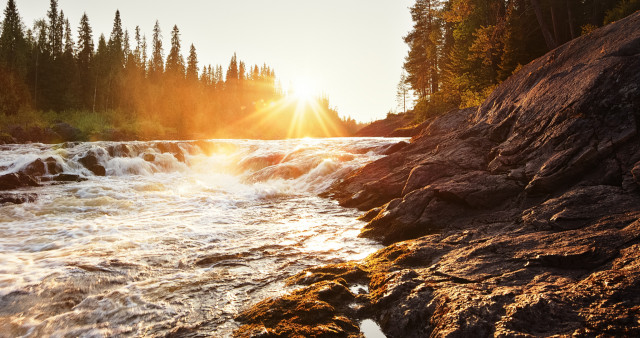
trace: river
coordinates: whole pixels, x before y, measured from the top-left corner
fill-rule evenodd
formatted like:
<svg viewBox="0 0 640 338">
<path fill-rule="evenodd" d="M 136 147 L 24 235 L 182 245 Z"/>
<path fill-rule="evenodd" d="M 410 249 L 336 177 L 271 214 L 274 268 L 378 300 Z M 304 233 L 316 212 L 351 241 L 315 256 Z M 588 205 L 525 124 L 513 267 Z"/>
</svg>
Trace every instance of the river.
<svg viewBox="0 0 640 338">
<path fill-rule="evenodd" d="M 381 247 L 377 242 L 356 237 L 364 223 L 357 220 L 358 211 L 340 207 L 335 201 L 318 197 L 320 193 L 355 169 L 382 156 L 383 151 L 401 139 L 365 138 L 266 140 L 226 140 L 159 142 L 98 142 L 51 145 L 33 144 L 0 146 L 0 175 L 23 170 L 39 159 L 53 165 L 42 175 L 42 187 L 22 188 L 19 192 L 37 194 L 37 199 L 32 203 L 0 205 L 0 336 L 56 337 L 159 336 L 230 336 L 238 324 L 233 319 L 238 312 L 257 302 L 293 290 L 285 285 L 286 278 L 310 266 L 363 258 Z M 107 176 L 97 176 L 80 163 L 87 154 L 93 154 Z M 47 182 L 52 169 L 87 180 L 65 183 Z"/>
</svg>

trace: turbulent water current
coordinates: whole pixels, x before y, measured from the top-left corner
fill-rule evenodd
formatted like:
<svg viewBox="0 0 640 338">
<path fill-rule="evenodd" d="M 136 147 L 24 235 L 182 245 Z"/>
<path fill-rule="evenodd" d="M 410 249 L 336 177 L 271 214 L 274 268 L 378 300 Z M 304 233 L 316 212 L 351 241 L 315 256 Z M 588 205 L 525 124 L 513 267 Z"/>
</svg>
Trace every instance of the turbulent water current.
<svg viewBox="0 0 640 338">
<path fill-rule="evenodd" d="M 241 140 L 218 140 L 187 142 L 103 142 L 50 145 L 37 144 L 0 146 L 0 175 L 25 170 L 36 161 L 47 162 L 46 170 L 39 178 L 43 186 L 18 189 L 19 193 L 36 194 L 36 200 L 28 203 L 0 205 L 0 337 L 39 337 L 168 336 L 230 336 L 238 324 L 233 319 L 238 312 L 259 301 L 293 290 L 285 285 L 285 279 L 307 267 L 362 258 L 380 247 L 376 242 L 356 237 L 364 223 L 356 220 L 358 211 L 339 207 L 335 201 L 318 197 L 321 192 L 356 168 L 380 157 L 385 150 L 400 139 L 361 138 L 357 139 L 308 139 L 273 141 Z M 85 166 L 87 155 L 96 159 L 93 164 L 104 168 L 105 176 L 98 176 Z M 66 183 L 54 182 L 54 173 L 79 178 Z"/>
</svg>

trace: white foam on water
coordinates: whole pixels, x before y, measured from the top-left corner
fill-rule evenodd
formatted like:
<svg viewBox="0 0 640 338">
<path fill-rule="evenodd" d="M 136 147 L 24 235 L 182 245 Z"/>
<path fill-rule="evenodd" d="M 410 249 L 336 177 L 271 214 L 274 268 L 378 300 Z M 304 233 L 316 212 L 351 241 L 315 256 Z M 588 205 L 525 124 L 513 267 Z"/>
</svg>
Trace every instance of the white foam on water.
<svg viewBox="0 0 640 338">
<path fill-rule="evenodd" d="M 353 170 L 379 157 L 381 150 L 402 139 L 363 139 L 323 139 L 268 141 L 244 140 L 219 140 L 188 142 L 103 142 L 60 145 L 27 144 L 0 147 L 0 173 L 18 172 L 36 160 L 53 157 L 65 174 L 81 175 L 86 181 L 52 184 L 50 173 L 40 177 L 43 187 L 22 188 L 18 191 L 38 194 L 37 202 L 18 205 L 0 205 L 0 304 L 4 309 L 0 318 L 11 336 L 166 335 L 174 327 L 227 337 L 238 326 L 232 319 L 239 311 L 260 300 L 286 292 L 285 279 L 307 267 L 362 258 L 381 247 L 377 242 L 356 237 L 364 223 L 355 219 L 359 214 L 356 210 L 340 208 L 335 201 L 319 198 L 318 194 Z M 105 169 L 106 177 L 95 176 L 80 160 L 91 153 Z"/>
</svg>

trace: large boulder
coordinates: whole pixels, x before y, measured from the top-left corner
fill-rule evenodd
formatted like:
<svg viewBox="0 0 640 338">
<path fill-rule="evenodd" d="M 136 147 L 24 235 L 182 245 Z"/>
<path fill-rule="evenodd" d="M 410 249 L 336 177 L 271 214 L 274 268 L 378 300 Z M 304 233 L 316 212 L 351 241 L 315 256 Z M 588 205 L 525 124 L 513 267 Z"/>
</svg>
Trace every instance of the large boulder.
<svg viewBox="0 0 640 338">
<path fill-rule="evenodd" d="M 104 166 L 100 164 L 98 155 L 94 152 L 89 152 L 78 160 L 80 163 L 96 175 L 99 176 L 106 176 L 106 170 Z"/>
<path fill-rule="evenodd" d="M 366 283 L 370 293 L 354 300 L 334 300 L 332 318 L 375 319 L 389 337 L 548 336 L 640 336 L 640 163 L 640 11 L 629 17 L 574 40 L 533 61 L 500 85 L 479 108 L 454 111 L 426 121 L 412 143 L 387 157 L 367 165 L 332 187 L 331 193 L 342 205 L 371 210 L 363 217 L 369 221 L 361 234 L 390 245 L 356 264 L 365 273 L 351 279 L 349 274 L 324 274 L 310 268 L 299 281 L 312 281 L 311 285 L 297 291 L 315 299 L 313 288 L 327 282 Z M 292 321 L 300 315 L 297 311 L 277 312 L 282 297 L 260 305 L 260 311 L 278 316 L 265 322 L 261 317 L 239 316 L 248 328 L 261 326 L 268 336 L 280 323 Z M 292 333 L 301 334 L 327 321 L 309 321 Z M 360 309 L 355 313 L 343 307 L 351 305 Z M 338 266 L 328 266 L 323 271 L 337 270 Z"/>
<path fill-rule="evenodd" d="M 78 129 L 64 122 L 56 122 L 51 128 L 59 137 L 59 141 L 62 142 L 75 141 L 79 141 L 83 139 L 82 132 Z"/>
<path fill-rule="evenodd" d="M 21 172 L 12 173 L 0 175 L 0 190 L 11 190 L 24 187 L 35 187 L 40 186 L 37 180 L 33 177 L 25 173 Z"/>
<path fill-rule="evenodd" d="M 62 172 L 62 166 L 58 163 L 56 159 L 52 157 L 49 157 L 44 160 L 39 158 L 27 165 L 22 171 L 28 175 L 36 177 L 40 177 L 46 175 L 54 175 L 58 174 Z"/>
</svg>

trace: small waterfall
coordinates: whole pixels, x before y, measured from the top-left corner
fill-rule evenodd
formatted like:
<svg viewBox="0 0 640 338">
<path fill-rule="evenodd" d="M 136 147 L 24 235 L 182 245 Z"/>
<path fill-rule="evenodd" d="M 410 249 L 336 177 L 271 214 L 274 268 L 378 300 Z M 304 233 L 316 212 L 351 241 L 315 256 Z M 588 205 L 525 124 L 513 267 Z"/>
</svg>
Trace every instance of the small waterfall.
<svg viewBox="0 0 640 338">
<path fill-rule="evenodd" d="M 0 160 L 0 175 L 20 172 L 28 174 L 41 183 L 57 181 L 90 179 L 97 176 L 147 176 L 159 173 L 188 173 L 200 175 L 227 174 L 236 176 L 245 184 L 286 181 L 295 190 L 319 192 L 344 175 L 349 171 L 381 156 L 389 142 L 364 139 L 361 146 L 349 139 L 337 142 L 320 139 L 304 139 L 281 141 L 230 140 L 133 142 L 64 143 L 57 145 L 10 145 L 0 148 L 3 156 Z"/>
</svg>

